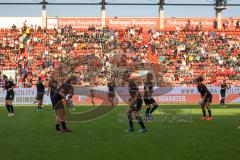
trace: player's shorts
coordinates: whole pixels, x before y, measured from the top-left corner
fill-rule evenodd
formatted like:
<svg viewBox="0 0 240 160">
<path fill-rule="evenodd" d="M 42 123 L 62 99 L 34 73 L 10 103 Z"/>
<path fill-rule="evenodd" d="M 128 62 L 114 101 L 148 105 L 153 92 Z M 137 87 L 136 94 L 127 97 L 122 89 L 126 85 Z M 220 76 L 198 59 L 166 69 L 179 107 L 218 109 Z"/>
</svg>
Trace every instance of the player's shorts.
<svg viewBox="0 0 240 160">
<path fill-rule="evenodd" d="M 205 103 L 209 102 L 207 103 L 212 103 L 212 95 L 207 95 L 205 101 Z"/>
<path fill-rule="evenodd" d="M 144 98 L 144 102 L 146 105 L 150 105 L 155 103 L 156 101 L 151 97 L 149 98 Z"/>
<path fill-rule="evenodd" d="M 220 92 L 221 98 L 225 98 L 226 94 L 226 92 Z"/>
<path fill-rule="evenodd" d="M 138 99 L 133 103 L 134 104 L 129 107 L 135 111 L 140 111 L 142 106 L 143 100 L 142 99 Z"/>
<path fill-rule="evenodd" d="M 91 102 L 92 101 L 94 100 L 94 95 L 90 95 Z"/>
<path fill-rule="evenodd" d="M 53 100 L 52 102 L 54 110 L 63 109 L 64 109 L 64 103 L 63 105 L 61 94 L 60 96 L 57 92 L 53 97 L 52 101 Z"/>
<path fill-rule="evenodd" d="M 115 97 L 115 93 L 113 92 L 109 92 L 108 95 L 108 97 L 113 98 L 111 97 Z"/>
<path fill-rule="evenodd" d="M 14 100 L 14 91 L 9 91 L 11 92 L 7 92 L 7 94 L 5 100 Z"/>
<path fill-rule="evenodd" d="M 54 103 L 54 99 L 53 98 L 56 93 L 55 91 L 51 90 L 50 93 L 50 97 L 53 107 L 54 105 L 53 106 Z"/>
<path fill-rule="evenodd" d="M 41 101 L 43 101 L 44 93 L 37 93 L 36 100 Z"/>
</svg>

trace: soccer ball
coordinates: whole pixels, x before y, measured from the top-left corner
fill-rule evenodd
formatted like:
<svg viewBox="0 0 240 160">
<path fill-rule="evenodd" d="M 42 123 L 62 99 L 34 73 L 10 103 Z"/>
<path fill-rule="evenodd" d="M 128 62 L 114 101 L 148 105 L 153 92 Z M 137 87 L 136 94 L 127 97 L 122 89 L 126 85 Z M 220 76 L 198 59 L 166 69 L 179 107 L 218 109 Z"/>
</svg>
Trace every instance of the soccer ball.
<svg viewBox="0 0 240 160">
<path fill-rule="evenodd" d="M 200 99 L 198 103 L 200 104 L 198 105 L 202 105 L 203 103 L 203 99 Z"/>
</svg>

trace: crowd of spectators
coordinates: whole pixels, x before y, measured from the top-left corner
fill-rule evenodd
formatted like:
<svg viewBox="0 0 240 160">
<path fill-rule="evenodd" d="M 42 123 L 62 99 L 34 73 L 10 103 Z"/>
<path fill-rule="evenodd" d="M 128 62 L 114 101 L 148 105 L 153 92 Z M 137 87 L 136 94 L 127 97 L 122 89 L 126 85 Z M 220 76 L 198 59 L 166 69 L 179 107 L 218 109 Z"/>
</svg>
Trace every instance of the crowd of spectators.
<svg viewBox="0 0 240 160">
<path fill-rule="evenodd" d="M 134 73 L 143 70 L 153 69 L 155 73 L 158 84 L 165 84 L 173 86 L 192 86 L 196 77 L 200 76 L 204 76 L 207 84 L 218 85 L 224 79 L 233 85 L 239 85 L 240 71 L 240 31 L 235 30 L 215 31 L 203 31 L 200 24 L 194 30 L 190 30 L 190 24 L 183 29 L 179 28 L 172 31 L 159 31 L 151 29 L 147 30 L 139 26 L 128 27 L 124 29 L 111 29 L 107 27 L 101 29 L 91 26 L 85 30 L 73 28 L 71 25 L 52 29 L 44 29 L 34 26 L 27 26 L 25 22 L 22 28 L 18 28 L 14 26 L 10 29 L 0 29 L 0 64 L 2 69 L 16 69 L 17 73 L 16 80 L 18 87 L 32 87 L 39 76 L 46 80 L 53 71 L 56 77 L 64 77 L 68 74 L 73 72 L 79 75 L 79 85 L 83 86 L 102 85 L 106 85 L 110 77 L 115 77 L 119 85 L 124 72 L 129 71 Z M 155 64 L 152 68 L 150 64 Z"/>
<path fill-rule="evenodd" d="M 192 85 L 192 79 L 202 75 L 206 79 L 206 83 L 217 85 L 224 79 L 233 85 L 237 85 L 235 84 L 238 83 L 240 76 L 239 74 L 240 70 L 240 36 L 239 32 L 224 32 L 210 31 L 188 32 L 181 32 L 175 31 L 165 32 L 151 31 L 151 40 L 154 45 L 152 47 L 155 54 L 158 54 L 160 62 L 169 69 L 169 72 L 162 77 L 169 82 L 173 82 L 177 85 Z"/>
</svg>

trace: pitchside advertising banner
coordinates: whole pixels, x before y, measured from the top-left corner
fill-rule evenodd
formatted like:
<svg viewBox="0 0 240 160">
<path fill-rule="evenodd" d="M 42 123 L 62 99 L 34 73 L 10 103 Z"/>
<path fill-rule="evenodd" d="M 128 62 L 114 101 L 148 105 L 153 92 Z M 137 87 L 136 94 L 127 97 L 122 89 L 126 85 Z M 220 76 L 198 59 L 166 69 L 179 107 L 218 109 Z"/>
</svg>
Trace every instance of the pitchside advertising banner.
<svg viewBox="0 0 240 160">
<path fill-rule="evenodd" d="M 71 25 L 75 28 L 87 29 L 90 25 L 91 26 L 101 27 L 101 18 L 99 17 L 49 17 L 48 16 L 47 21 L 48 28 L 52 28 L 60 26 Z M 107 18 L 106 19 L 106 24 L 111 28 L 124 28 L 136 25 L 140 25 L 144 28 L 155 28 L 155 29 L 159 28 L 159 23 L 160 21 L 158 17 L 145 17 L 141 18 L 135 17 L 109 17 Z M 165 28 L 172 29 L 176 29 L 176 25 L 181 27 L 186 25 L 189 20 L 192 25 L 197 25 L 201 23 L 203 28 L 206 29 L 212 29 L 214 28 L 214 24 L 215 18 L 167 18 L 169 17 L 165 18 Z M 0 17 L 0 28 L 10 28 L 14 23 L 17 27 L 21 27 L 25 21 L 30 27 L 30 25 L 37 26 L 41 26 L 42 22 L 42 21 L 41 17 Z M 228 23 L 228 28 L 231 29 L 235 29 L 236 27 L 237 21 L 240 20 L 240 17 L 237 17 L 233 18 L 223 18 L 222 22 L 227 21 Z"/>
<path fill-rule="evenodd" d="M 196 87 L 176 87 L 172 88 L 168 87 L 161 88 L 154 88 L 154 97 L 156 101 L 160 104 L 197 104 L 200 97 L 198 91 Z M 36 88 L 15 88 L 15 95 L 14 104 L 31 104 L 35 101 L 36 93 Z M 89 88 L 75 88 L 75 95 L 73 98 L 74 103 L 77 105 L 82 105 L 91 104 L 91 100 L 89 96 Z M 107 87 L 95 87 L 95 96 L 94 100 L 96 104 L 102 104 L 108 102 L 107 97 Z M 231 87 L 227 92 L 226 99 L 227 103 L 240 103 L 240 87 Z M 128 101 L 129 97 L 128 88 L 118 87 L 115 101 L 116 101 L 120 104 L 124 104 Z M 209 87 L 210 92 L 213 94 L 213 103 L 219 103 L 220 97 L 220 87 Z M 6 92 L 2 89 L 0 89 L 0 104 L 4 104 Z M 50 98 L 46 93 L 44 96 L 44 104 L 51 104 Z"/>
<path fill-rule="evenodd" d="M 144 28 L 155 28 L 155 29 L 159 28 L 159 22 L 160 22 L 158 17 L 147 17 L 143 18 L 129 17 L 109 17 L 111 18 L 106 18 L 106 24 L 111 28 L 124 28 L 136 25 L 140 25 Z M 201 23 L 202 27 L 205 29 L 212 29 L 214 28 L 214 24 L 215 18 L 165 18 L 165 28 L 172 29 L 176 29 L 176 25 L 180 27 L 185 26 L 190 20 L 191 25 L 195 26 Z M 87 28 L 91 25 L 93 25 L 99 27 L 101 26 L 101 18 L 57 18 L 57 26 L 71 25 L 76 28 Z M 231 29 L 235 29 L 236 27 L 237 21 L 240 20 L 240 16 L 239 18 L 224 18 L 221 22 L 227 21 L 228 23 L 228 28 Z"/>
</svg>

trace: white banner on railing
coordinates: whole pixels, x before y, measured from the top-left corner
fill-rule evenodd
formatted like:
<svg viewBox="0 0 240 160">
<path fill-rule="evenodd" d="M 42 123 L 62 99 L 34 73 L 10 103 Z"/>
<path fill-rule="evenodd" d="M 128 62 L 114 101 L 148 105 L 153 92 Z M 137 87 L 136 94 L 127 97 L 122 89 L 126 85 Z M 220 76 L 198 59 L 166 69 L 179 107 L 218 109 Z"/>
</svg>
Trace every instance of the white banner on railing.
<svg viewBox="0 0 240 160">
<path fill-rule="evenodd" d="M 167 87 L 163 87 L 159 88 L 154 88 L 154 96 L 155 100 L 159 103 L 171 104 L 175 103 L 176 104 L 180 103 L 196 104 L 200 97 L 198 91 L 196 87 L 173 87 L 175 88 Z M 13 90 L 15 93 L 14 104 L 21 104 L 25 105 L 34 103 L 35 99 L 37 93 L 36 88 L 17 88 Z M 80 87 L 75 90 L 75 95 L 73 98 L 75 104 L 82 105 L 87 104 L 91 104 L 91 100 L 89 96 L 89 88 Z M 233 87 L 227 90 L 226 101 L 228 103 L 240 103 L 240 87 Z M 95 99 L 96 104 L 99 104 L 108 102 L 107 97 L 107 87 L 95 87 Z M 128 88 L 119 87 L 116 92 L 118 93 L 116 98 L 119 103 L 126 103 L 129 98 Z M 219 103 L 220 97 L 220 87 L 209 87 L 209 91 L 213 94 L 213 103 Z M 5 101 L 6 91 L 0 88 L 0 104 L 4 105 Z M 44 96 L 44 104 L 52 104 L 49 96 L 46 93 Z"/>
</svg>

